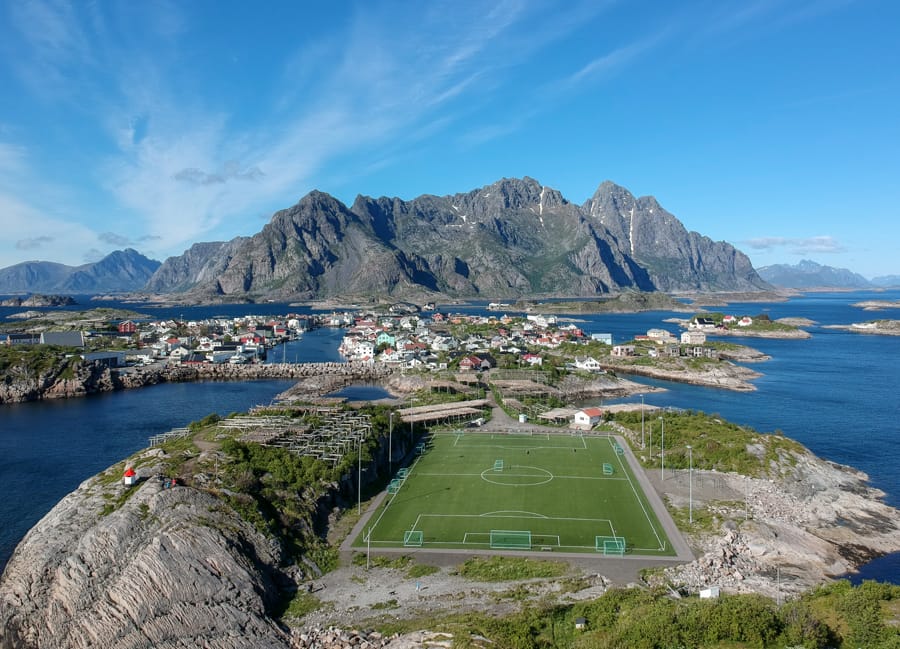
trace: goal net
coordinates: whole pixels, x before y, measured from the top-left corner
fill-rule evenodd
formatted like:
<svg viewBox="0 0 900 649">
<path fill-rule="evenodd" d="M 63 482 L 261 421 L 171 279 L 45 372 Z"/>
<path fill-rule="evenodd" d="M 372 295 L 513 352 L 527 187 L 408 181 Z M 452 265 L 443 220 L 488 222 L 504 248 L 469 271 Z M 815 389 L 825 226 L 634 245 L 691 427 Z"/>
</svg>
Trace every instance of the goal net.
<svg viewBox="0 0 900 649">
<path fill-rule="evenodd" d="M 532 546 L 532 536 L 530 531 L 490 530 L 490 547 L 493 549 L 530 549 Z"/>
<path fill-rule="evenodd" d="M 424 535 L 422 530 L 410 530 L 404 532 L 403 546 L 408 547 L 422 547 L 424 540 Z"/>
<path fill-rule="evenodd" d="M 595 536 L 595 549 L 599 552 L 603 552 L 604 556 L 622 556 L 625 554 L 626 546 L 625 538 L 618 536 Z"/>
</svg>

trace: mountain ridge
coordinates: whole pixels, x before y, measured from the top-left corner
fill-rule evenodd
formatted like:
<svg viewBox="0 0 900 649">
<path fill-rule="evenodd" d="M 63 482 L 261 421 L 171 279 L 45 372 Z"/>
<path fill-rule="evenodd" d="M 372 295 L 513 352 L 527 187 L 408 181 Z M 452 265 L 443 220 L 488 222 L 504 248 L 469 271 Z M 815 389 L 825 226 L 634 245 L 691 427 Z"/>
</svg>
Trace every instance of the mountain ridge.
<svg viewBox="0 0 900 649">
<path fill-rule="evenodd" d="M 188 264 L 184 255 L 167 259 L 147 285 L 150 290 L 185 291 L 203 297 L 255 296 L 300 299 L 354 295 L 442 294 L 452 297 L 514 297 L 526 295 L 595 295 L 627 290 L 650 291 L 758 291 L 772 288 L 755 273 L 748 257 L 730 245 L 689 231 L 653 197 L 636 198 L 626 189 L 606 180 L 583 207 L 572 203 L 558 191 L 527 176 L 521 179 L 505 178 L 472 191 L 443 196 L 425 194 L 410 200 L 358 195 L 350 207 L 326 193 L 313 190 L 292 207 L 278 211 L 258 234 L 218 244 L 206 244 L 213 252 L 203 264 Z M 207 272 L 210 257 L 219 260 L 216 274 Z M 230 246 L 226 261 L 213 246 Z M 629 210 L 627 230 L 625 226 L 625 207 Z"/>
<path fill-rule="evenodd" d="M 60 293 L 67 294 L 99 291 L 124 292 L 141 290 L 162 264 L 158 261 L 150 259 L 133 249 L 115 250 L 97 262 L 74 266 L 44 261 L 28 261 L 0 269 L 0 291 L 7 293 Z"/>
<path fill-rule="evenodd" d="M 871 288 L 875 285 L 864 277 L 847 269 L 828 266 L 809 260 L 802 260 L 796 264 L 777 264 L 761 267 L 757 271 L 760 276 L 773 285 L 788 288 L 804 289 L 815 288 Z"/>
</svg>

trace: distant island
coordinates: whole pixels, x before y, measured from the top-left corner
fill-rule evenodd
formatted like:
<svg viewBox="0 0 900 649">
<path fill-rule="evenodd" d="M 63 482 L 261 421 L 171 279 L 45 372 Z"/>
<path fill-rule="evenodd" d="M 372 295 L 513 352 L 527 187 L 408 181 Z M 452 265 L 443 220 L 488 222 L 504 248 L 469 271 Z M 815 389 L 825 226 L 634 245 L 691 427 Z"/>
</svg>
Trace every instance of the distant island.
<svg viewBox="0 0 900 649">
<path fill-rule="evenodd" d="M 854 333 L 875 335 L 900 336 L 900 320 L 875 320 L 873 321 L 843 325 L 838 324 L 834 325 L 826 325 L 822 328 L 843 330 Z"/>
<path fill-rule="evenodd" d="M 26 297 L 15 297 L 0 301 L 0 306 L 7 307 L 55 307 L 76 305 L 77 303 L 73 297 L 66 295 L 51 295 L 33 294 Z"/>
</svg>

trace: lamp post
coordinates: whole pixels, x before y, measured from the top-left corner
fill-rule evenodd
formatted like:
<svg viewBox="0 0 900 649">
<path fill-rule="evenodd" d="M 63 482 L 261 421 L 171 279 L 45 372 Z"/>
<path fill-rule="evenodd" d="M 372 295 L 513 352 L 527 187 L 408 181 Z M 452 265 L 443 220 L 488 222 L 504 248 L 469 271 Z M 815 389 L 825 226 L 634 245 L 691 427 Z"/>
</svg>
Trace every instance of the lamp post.
<svg viewBox="0 0 900 649">
<path fill-rule="evenodd" d="M 641 394 L 641 431 L 642 435 L 641 440 L 641 448 L 643 449 L 645 448 L 644 427 L 645 422 L 644 421 L 644 396 L 645 395 Z"/>
<path fill-rule="evenodd" d="M 649 460 L 653 461 L 652 460 L 652 419 L 649 424 L 648 437 L 648 442 Z"/>
<path fill-rule="evenodd" d="M 687 445 L 686 447 L 689 453 L 689 523 L 693 524 L 692 523 L 692 457 L 692 445 Z"/>
<path fill-rule="evenodd" d="M 661 475 L 661 481 L 664 480 L 664 417 L 658 417 L 661 422 Z"/>
</svg>

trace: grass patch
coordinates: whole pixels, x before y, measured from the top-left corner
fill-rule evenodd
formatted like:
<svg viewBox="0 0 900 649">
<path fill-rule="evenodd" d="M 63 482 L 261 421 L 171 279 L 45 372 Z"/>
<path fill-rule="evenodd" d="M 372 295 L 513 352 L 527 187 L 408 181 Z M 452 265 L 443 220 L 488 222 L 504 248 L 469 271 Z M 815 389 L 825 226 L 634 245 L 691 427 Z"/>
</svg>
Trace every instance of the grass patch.
<svg viewBox="0 0 900 649">
<path fill-rule="evenodd" d="M 382 555 L 370 556 L 367 562 L 366 553 L 354 553 L 352 557 L 352 564 L 358 566 L 366 566 L 367 564 L 372 567 L 401 570 L 407 568 L 412 562 L 412 558 L 406 555 L 396 556 L 386 556 Z"/>
<path fill-rule="evenodd" d="M 513 557 L 496 556 L 487 558 L 476 557 L 466 561 L 458 568 L 457 573 L 461 576 L 475 581 L 492 582 L 508 581 L 539 578 L 549 578 L 563 576 L 568 570 L 568 566 L 562 562 Z"/>
<path fill-rule="evenodd" d="M 796 463 L 796 455 L 807 452 L 804 446 L 778 433 L 772 434 L 760 433 L 751 428 L 731 423 L 717 416 L 697 411 L 665 412 L 665 461 L 667 469 L 689 469 L 688 445 L 692 446 L 692 460 L 694 470 L 715 470 L 723 472 L 734 472 L 754 477 L 763 477 L 778 473 L 779 467 L 792 466 Z M 614 414 L 615 421 L 632 431 L 630 438 L 632 445 L 639 444 L 641 435 L 641 416 L 639 412 L 624 412 Z M 644 425 L 648 427 L 652 422 L 654 447 L 653 458 L 644 463 L 645 467 L 659 466 L 660 422 L 647 419 Z"/>
<path fill-rule="evenodd" d="M 370 607 L 374 610 L 382 610 L 398 608 L 399 605 L 396 599 L 390 599 L 383 602 L 377 602 Z"/>
<path fill-rule="evenodd" d="M 440 568 L 436 566 L 423 564 L 413 564 L 406 573 L 409 578 L 419 578 L 440 572 Z"/>
<path fill-rule="evenodd" d="M 310 613 L 322 608 L 322 602 L 316 597 L 308 592 L 298 591 L 286 604 L 283 611 L 279 617 L 300 619 Z"/>
<path fill-rule="evenodd" d="M 110 494 L 104 494 L 104 498 L 108 501 L 102 508 L 100 513 L 100 517 L 104 517 L 119 509 L 138 489 L 138 484 L 125 489 L 122 493 L 117 496 Z"/>
</svg>

